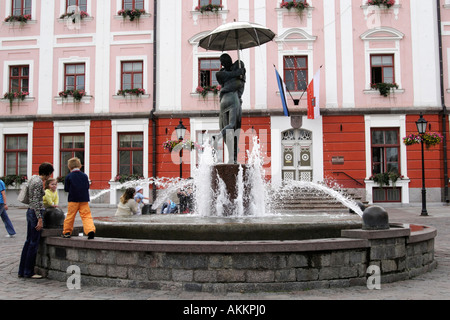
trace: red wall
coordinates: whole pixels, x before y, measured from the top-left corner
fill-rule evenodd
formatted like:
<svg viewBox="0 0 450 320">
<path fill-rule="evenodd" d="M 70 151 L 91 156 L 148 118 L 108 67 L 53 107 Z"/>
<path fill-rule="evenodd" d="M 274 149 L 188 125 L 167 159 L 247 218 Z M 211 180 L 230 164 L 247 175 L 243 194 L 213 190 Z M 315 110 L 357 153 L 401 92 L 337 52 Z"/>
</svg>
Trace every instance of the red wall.
<svg viewBox="0 0 450 320">
<path fill-rule="evenodd" d="M 349 188 L 363 188 L 366 175 L 365 160 L 365 129 L 364 116 L 329 116 L 323 117 L 324 165 L 324 175 L 326 179 L 332 179 L 344 187 Z M 344 164 L 332 164 L 332 157 L 344 157 Z M 347 176 L 348 175 L 360 182 L 360 185 Z M 336 172 L 343 172 L 347 174 L 338 173 Z"/>
<path fill-rule="evenodd" d="M 111 140 L 112 129 L 110 120 L 91 120 L 90 135 L 90 154 L 90 175 L 89 177 L 92 182 L 91 189 L 102 189 L 109 188 L 108 182 L 111 178 L 111 148 L 112 138 Z"/>
<path fill-rule="evenodd" d="M 32 167 L 32 174 L 39 174 L 39 166 L 44 162 L 53 163 L 53 146 L 54 142 L 53 133 L 53 121 L 40 121 L 34 123 L 33 130 L 33 134 Z"/>
<path fill-rule="evenodd" d="M 429 148 L 424 147 L 425 171 L 426 187 L 435 188 L 443 187 L 443 143 Z M 420 143 L 415 145 L 407 146 L 408 170 L 408 176 L 411 180 L 410 185 L 411 188 L 422 188 L 422 162 L 421 147 Z M 442 134 L 442 118 L 438 115 L 424 115 L 424 118 L 428 121 L 427 128 L 427 132 L 437 132 Z M 417 134 L 417 128 L 415 122 L 419 119 L 419 115 L 408 115 L 406 118 L 406 134 Z"/>
<path fill-rule="evenodd" d="M 179 161 L 179 152 L 174 152 L 170 153 L 163 148 L 163 143 L 167 140 L 175 140 L 177 135 L 173 134 L 175 128 L 179 123 L 179 118 L 175 119 L 158 119 L 157 138 L 156 148 L 157 154 L 157 177 L 163 177 L 174 178 L 179 177 L 179 172 L 180 168 Z M 271 147 L 270 132 L 270 117 L 242 117 L 242 132 L 239 144 L 239 154 L 238 161 L 241 163 L 247 163 L 247 150 L 252 149 L 252 139 L 250 135 L 253 132 L 259 136 L 265 159 L 264 163 L 266 168 L 270 168 Z M 190 152 L 184 149 L 183 154 L 183 178 L 189 177 L 191 173 Z M 187 118 L 182 118 L 183 124 L 187 129 L 186 138 L 190 130 L 190 120 Z M 270 174 L 270 170 L 266 170 L 266 174 Z M 152 176 L 151 168 L 149 174 L 149 176 Z"/>
</svg>

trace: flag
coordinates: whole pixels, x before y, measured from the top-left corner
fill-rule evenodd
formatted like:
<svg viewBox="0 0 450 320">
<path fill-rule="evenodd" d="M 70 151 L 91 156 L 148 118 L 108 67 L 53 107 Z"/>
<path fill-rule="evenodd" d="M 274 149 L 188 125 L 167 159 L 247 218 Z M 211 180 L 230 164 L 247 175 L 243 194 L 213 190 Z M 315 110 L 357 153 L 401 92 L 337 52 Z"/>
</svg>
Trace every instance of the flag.
<svg viewBox="0 0 450 320">
<path fill-rule="evenodd" d="M 315 119 L 319 117 L 320 117 L 320 100 L 319 102 L 320 94 L 320 70 L 322 69 L 319 69 L 314 76 L 307 88 L 307 97 L 308 101 L 307 114 L 307 118 L 310 119 Z"/>
<path fill-rule="evenodd" d="M 275 66 L 274 66 L 276 74 L 278 85 L 282 103 L 284 114 L 285 116 L 289 116 L 289 112 L 287 104 L 286 95 L 286 87 L 284 82 L 278 72 Z"/>
</svg>

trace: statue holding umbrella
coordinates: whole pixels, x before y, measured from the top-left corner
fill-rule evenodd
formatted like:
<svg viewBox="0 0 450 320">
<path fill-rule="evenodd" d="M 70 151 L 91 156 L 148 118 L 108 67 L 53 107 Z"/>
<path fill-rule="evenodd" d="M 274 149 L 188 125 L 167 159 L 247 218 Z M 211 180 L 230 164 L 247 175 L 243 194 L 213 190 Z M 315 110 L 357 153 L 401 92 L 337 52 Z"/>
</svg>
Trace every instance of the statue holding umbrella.
<svg viewBox="0 0 450 320">
<path fill-rule="evenodd" d="M 243 62 L 241 62 L 239 50 L 258 46 L 272 40 L 276 36 L 271 30 L 265 27 L 254 23 L 246 22 L 232 22 L 220 26 L 199 41 L 199 46 L 205 49 L 219 51 L 238 50 L 238 61 L 233 63 L 231 57 L 227 54 L 223 54 L 220 58 L 221 64 L 223 68 L 216 74 L 217 79 L 222 88 L 220 94 L 220 112 L 219 116 L 220 134 L 215 137 L 215 149 L 219 139 L 223 138 L 227 146 L 229 163 L 237 163 L 238 146 L 242 114 L 242 95 L 244 91 L 245 83 L 245 75 L 246 71 Z"/>
</svg>

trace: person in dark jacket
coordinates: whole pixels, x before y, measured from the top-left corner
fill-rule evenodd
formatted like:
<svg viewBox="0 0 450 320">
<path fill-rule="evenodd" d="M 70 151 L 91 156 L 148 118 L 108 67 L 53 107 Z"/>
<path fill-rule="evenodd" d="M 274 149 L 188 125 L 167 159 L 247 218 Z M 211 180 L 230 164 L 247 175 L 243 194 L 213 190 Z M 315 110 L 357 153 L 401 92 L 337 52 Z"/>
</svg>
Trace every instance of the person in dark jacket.
<svg viewBox="0 0 450 320">
<path fill-rule="evenodd" d="M 87 175 L 81 171 L 81 163 L 79 158 L 74 157 L 68 160 L 68 167 L 71 172 L 65 178 L 64 190 L 68 193 L 68 210 L 67 215 L 64 221 L 63 237 L 68 238 L 71 236 L 76 215 L 79 210 L 83 226 L 84 233 L 88 235 L 88 239 L 94 239 L 95 235 L 95 227 L 89 205 L 90 198 L 89 193 L 89 180 Z"/>
</svg>

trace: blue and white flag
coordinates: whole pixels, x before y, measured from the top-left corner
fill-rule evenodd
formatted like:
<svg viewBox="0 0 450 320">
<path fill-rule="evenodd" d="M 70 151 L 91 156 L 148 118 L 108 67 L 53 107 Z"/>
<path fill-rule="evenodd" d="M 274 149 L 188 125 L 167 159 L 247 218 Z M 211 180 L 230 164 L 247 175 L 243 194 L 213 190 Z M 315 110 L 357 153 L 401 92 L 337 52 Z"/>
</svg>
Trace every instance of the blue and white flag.
<svg viewBox="0 0 450 320">
<path fill-rule="evenodd" d="M 289 112 L 287 103 L 286 94 L 286 87 L 284 82 L 278 72 L 275 66 L 274 66 L 276 74 L 279 90 L 283 108 L 284 114 L 285 116 L 289 116 Z"/>
</svg>

